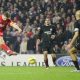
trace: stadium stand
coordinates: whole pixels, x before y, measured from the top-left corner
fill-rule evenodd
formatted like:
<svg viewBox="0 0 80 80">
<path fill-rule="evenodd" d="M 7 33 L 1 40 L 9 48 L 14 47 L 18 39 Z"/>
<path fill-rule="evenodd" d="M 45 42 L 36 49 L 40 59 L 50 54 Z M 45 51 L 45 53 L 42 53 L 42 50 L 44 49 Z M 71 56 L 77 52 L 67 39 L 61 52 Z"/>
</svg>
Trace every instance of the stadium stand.
<svg viewBox="0 0 80 80">
<path fill-rule="evenodd" d="M 7 28 L 9 27 L 7 25 L 6 30 L 4 33 L 4 38 L 6 42 L 10 47 L 11 48 L 15 51 L 19 53 L 20 51 L 21 44 L 23 40 L 23 38 L 26 38 L 26 41 L 28 45 L 26 45 L 27 47 L 26 51 L 29 51 L 24 53 L 27 53 L 31 51 L 31 53 L 37 53 L 37 52 L 41 53 L 41 50 L 36 51 L 38 50 L 35 49 L 39 46 L 36 47 L 37 30 L 37 28 L 42 26 L 45 18 L 46 17 L 50 18 L 52 22 L 55 26 L 57 31 L 56 42 L 57 42 L 55 47 L 54 45 L 54 47 L 57 53 L 64 53 L 64 48 L 69 42 L 71 37 L 72 37 L 74 26 L 75 18 L 75 14 L 74 16 L 76 9 L 77 5 L 76 1 L 78 0 L 0 0 L 0 14 L 4 14 L 2 13 L 6 12 L 10 13 L 11 17 L 11 18 L 14 22 L 18 23 L 18 24 L 23 31 L 21 34 L 15 33 L 16 30 L 14 29 Z M 33 46 L 32 48 L 31 44 L 31 43 L 33 43 L 35 44 L 32 44 Z M 31 39 L 32 41 L 30 44 Z M 15 47 L 18 46 L 17 48 Z M 16 43 L 17 41 L 17 45 Z M 33 38 L 35 39 L 32 39 Z"/>
</svg>

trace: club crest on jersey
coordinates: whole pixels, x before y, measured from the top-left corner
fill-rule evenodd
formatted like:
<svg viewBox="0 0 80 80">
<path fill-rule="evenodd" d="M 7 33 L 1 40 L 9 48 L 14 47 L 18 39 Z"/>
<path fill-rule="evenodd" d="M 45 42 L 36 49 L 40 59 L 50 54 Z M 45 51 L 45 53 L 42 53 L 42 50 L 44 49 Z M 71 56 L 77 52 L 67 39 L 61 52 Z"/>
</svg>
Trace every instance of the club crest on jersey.
<svg viewBox="0 0 80 80">
<path fill-rule="evenodd" d="M 43 32 L 46 33 L 48 35 L 52 34 L 51 33 L 51 31 L 47 31 Z"/>
</svg>

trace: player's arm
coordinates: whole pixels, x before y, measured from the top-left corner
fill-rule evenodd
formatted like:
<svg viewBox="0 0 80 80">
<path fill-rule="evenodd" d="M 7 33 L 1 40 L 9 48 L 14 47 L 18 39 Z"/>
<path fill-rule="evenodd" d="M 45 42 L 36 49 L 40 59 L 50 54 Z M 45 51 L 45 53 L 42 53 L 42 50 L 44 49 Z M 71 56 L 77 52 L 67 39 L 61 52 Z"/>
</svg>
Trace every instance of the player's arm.
<svg viewBox="0 0 80 80">
<path fill-rule="evenodd" d="M 39 26 L 37 29 L 37 35 L 36 46 L 36 51 L 39 51 L 39 45 L 41 42 L 41 28 Z"/>
<path fill-rule="evenodd" d="M 19 31 L 19 33 L 22 31 L 17 24 L 11 21 L 10 23 L 10 27 L 11 26 Z"/>
<path fill-rule="evenodd" d="M 38 27 L 37 29 L 38 33 L 38 39 L 42 39 L 41 38 L 43 31 L 41 28 L 42 27 Z"/>
<path fill-rule="evenodd" d="M 56 36 L 56 29 L 54 25 L 53 27 L 51 37 L 51 39 L 54 39 Z"/>
<path fill-rule="evenodd" d="M 9 25 L 16 29 L 20 32 L 22 31 L 18 26 L 18 25 L 9 19 L 6 19 L 8 18 L 4 15 L 2 15 L 1 18 L 3 20 L 8 23 L 9 23 Z"/>
<path fill-rule="evenodd" d="M 7 20 L 7 17 L 3 15 L 1 16 L 2 20 Z"/>
</svg>

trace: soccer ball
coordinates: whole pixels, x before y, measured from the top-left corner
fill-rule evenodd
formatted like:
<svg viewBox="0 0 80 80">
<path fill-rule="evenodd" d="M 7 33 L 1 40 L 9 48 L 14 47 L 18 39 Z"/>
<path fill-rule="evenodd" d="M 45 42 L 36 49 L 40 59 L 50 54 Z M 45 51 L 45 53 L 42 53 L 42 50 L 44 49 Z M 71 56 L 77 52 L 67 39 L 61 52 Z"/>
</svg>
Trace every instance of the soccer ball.
<svg viewBox="0 0 80 80">
<path fill-rule="evenodd" d="M 29 57 L 28 62 L 30 64 L 36 64 L 36 59 L 33 57 Z"/>
</svg>

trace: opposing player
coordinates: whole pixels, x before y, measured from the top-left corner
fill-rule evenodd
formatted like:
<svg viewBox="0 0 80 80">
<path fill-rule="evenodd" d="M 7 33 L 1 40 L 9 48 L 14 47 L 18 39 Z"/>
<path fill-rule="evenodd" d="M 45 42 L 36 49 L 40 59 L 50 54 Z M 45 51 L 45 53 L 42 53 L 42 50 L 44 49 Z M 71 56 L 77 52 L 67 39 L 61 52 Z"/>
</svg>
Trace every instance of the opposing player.
<svg viewBox="0 0 80 80">
<path fill-rule="evenodd" d="M 38 28 L 39 32 L 39 39 L 41 42 L 42 47 L 42 51 L 44 55 L 44 61 L 47 69 L 49 67 L 48 60 L 48 53 L 50 53 L 51 54 L 53 63 L 55 64 L 56 59 L 56 55 L 54 49 L 53 51 L 53 46 L 54 44 L 52 42 L 55 37 L 56 33 L 56 29 L 55 28 L 51 23 L 50 19 L 48 18 L 46 18 L 44 22 L 44 25 L 43 26 Z"/>
<path fill-rule="evenodd" d="M 67 46 L 66 49 L 70 55 L 75 66 L 77 70 L 74 71 L 80 71 L 79 65 L 78 62 L 77 55 L 76 54 L 79 49 L 80 51 L 80 10 L 78 10 L 77 12 L 76 10 L 75 18 L 76 16 L 76 21 L 74 25 L 75 26 L 74 31 L 74 35 L 71 41 Z M 74 47 L 75 42 L 76 42 L 77 39 L 77 43 Z"/>
<path fill-rule="evenodd" d="M 3 14 L 1 14 L 0 17 L 0 49 L 4 50 L 8 55 L 15 55 L 16 53 L 9 48 L 5 43 L 4 39 L 3 38 L 3 33 L 7 25 L 8 25 L 18 30 L 19 34 L 22 30 L 18 27 L 18 25 L 12 21 L 9 17 L 9 14 L 7 13 Z"/>
</svg>

